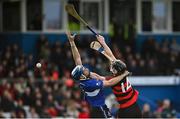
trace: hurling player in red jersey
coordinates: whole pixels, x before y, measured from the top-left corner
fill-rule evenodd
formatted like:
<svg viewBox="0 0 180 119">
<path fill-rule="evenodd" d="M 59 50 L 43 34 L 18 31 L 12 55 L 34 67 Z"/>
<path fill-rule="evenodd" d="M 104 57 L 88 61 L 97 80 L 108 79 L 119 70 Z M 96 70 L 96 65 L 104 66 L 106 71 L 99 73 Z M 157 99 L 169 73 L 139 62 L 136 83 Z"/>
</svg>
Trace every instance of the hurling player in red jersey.
<svg viewBox="0 0 180 119">
<path fill-rule="evenodd" d="M 119 109 L 117 114 L 117 118 L 141 118 L 142 116 L 142 114 L 139 105 L 137 103 L 138 96 L 139 92 L 132 87 L 131 84 L 128 79 L 128 76 L 121 80 L 120 82 L 113 86 L 112 87 L 113 92 L 116 97 L 116 99 L 119 104 Z M 105 41 L 103 36 L 99 35 L 98 34 L 97 38 L 100 43 L 104 49 L 105 53 L 113 59 L 110 66 L 110 70 L 113 74 L 113 76 L 119 75 L 119 73 L 123 73 L 126 69 L 127 70 L 125 63 L 120 60 L 117 60 L 110 49 L 107 45 Z M 120 67 L 124 67 L 123 70 L 118 68 Z"/>
</svg>

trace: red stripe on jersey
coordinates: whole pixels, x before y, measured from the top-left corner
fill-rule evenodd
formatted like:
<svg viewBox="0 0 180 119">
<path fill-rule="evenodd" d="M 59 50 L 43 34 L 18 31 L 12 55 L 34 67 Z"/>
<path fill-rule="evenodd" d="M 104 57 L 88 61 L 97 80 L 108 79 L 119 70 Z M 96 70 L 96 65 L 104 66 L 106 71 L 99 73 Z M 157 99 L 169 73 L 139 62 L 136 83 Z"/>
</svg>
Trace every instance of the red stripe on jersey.
<svg viewBox="0 0 180 119">
<path fill-rule="evenodd" d="M 118 101 L 121 101 L 127 99 L 131 97 L 133 93 L 133 89 L 127 96 L 121 97 L 116 97 L 117 102 Z"/>
<path fill-rule="evenodd" d="M 123 89 L 121 87 L 121 84 L 118 85 L 113 87 L 113 89 L 119 90 Z M 125 83 L 124 84 L 124 88 L 128 87 L 127 86 L 127 82 Z"/>
<path fill-rule="evenodd" d="M 126 108 L 130 106 L 136 102 L 138 97 L 139 92 L 136 90 L 135 89 L 135 93 L 133 97 L 134 98 L 132 98 L 128 101 L 126 103 L 120 104 L 119 108 L 120 107 L 121 108 Z"/>
<path fill-rule="evenodd" d="M 119 92 L 113 89 L 113 93 L 116 94 L 123 94 L 129 92 L 132 88 L 131 86 L 126 92 L 122 92 L 122 91 Z"/>
</svg>

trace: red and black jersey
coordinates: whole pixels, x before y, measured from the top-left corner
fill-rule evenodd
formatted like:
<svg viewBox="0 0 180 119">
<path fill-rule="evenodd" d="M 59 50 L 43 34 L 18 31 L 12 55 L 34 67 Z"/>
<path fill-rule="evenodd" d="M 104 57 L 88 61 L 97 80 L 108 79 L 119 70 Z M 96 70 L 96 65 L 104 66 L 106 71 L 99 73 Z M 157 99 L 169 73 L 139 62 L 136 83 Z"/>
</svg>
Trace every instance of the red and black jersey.
<svg viewBox="0 0 180 119">
<path fill-rule="evenodd" d="M 118 83 L 116 85 L 112 86 L 112 90 L 114 94 L 116 97 L 116 99 L 120 105 L 120 108 L 126 108 L 134 104 L 137 100 L 139 92 L 132 87 L 128 79 L 128 77 L 126 77 L 123 79 Z"/>
</svg>

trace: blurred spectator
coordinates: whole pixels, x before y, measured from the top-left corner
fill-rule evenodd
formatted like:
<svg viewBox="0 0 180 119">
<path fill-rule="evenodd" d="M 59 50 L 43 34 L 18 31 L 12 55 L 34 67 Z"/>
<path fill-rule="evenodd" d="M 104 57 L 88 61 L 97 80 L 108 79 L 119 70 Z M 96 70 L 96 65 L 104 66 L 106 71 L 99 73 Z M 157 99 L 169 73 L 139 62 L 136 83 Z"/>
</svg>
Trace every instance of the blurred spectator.
<svg viewBox="0 0 180 119">
<path fill-rule="evenodd" d="M 41 100 L 35 100 L 35 107 L 38 114 L 41 115 L 43 111 L 42 108 L 43 110 L 43 106 Z"/>
<path fill-rule="evenodd" d="M 158 101 L 157 104 L 158 107 L 157 108 L 154 113 L 155 117 L 157 118 L 161 118 L 161 114 L 163 109 L 163 102 L 162 101 Z"/>
<path fill-rule="evenodd" d="M 139 75 L 145 75 L 147 71 L 146 64 L 145 66 L 145 61 L 142 59 L 140 59 L 139 64 L 139 70 L 140 70 L 138 74 Z"/>
<path fill-rule="evenodd" d="M 163 102 L 163 106 L 162 113 L 161 114 L 162 118 L 175 118 L 176 116 L 176 110 L 172 109 L 170 100 L 169 99 L 165 99 Z"/>
<path fill-rule="evenodd" d="M 154 75 L 158 73 L 157 69 L 157 65 L 154 59 L 149 59 L 148 62 L 147 69 L 148 75 Z"/>
<path fill-rule="evenodd" d="M 153 115 L 150 108 L 150 105 L 146 103 L 146 104 L 143 105 L 143 106 L 142 112 L 143 118 L 153 118 Z"/>
<path fill-rule="evenodd" d="M 79 113 L 76 107 L 74 100 L 70 100 L 72 99 L 68 100 L 67 105 L 67 115 L 68 117 L 72 117 L 77 118 Z"/>
<path fill-rule="evenodd" d="M 50 117 L 57 117 L 58 115 L 58 114 L 57 110 L 53 107 L 48 107 L 50 108 L 46 108 L 46 111 L 49 116 L 50 114 Z"/>
<path fill-rule="evenodd" d="M 16 111 L 16 117 L 19 118 L 26 118 L 26 113 L 23 107 L 23 102 L 20 98 L 17 102 L 17 105 L 15 109 Z"/>
<path fill-rule="evenodd" d="M 149 37 L 144 43 L 142 46 L 143 46 L 142 49 L 142 54 L 144 58 L 154 57 L 153 56 L 155 55 L 156 51 L 155 44 L 156 44 L 155 40 L 151 37 Z"/>
<path fill-rule="evenodd" d="M 12 111 L 11 114 L 11 118 L 17 118 L 15 111 Z"/>
<path fill-rule="evenodd" d="M 40 53 L 40 58 L 47 60 L 49 60 L 50 56 L 50 49 L 49 42 L 47 40 L 44 45 L 41 46 Z"/>
<path fill-rule="evenodd" d="M 41 34 L 38 39 L 36 45 L 38 55 L 37 53 L 38 56 L 41 51 L 41 47 L 44 46 L 47 41 L 47 39 L 45 35 Z"/>
<path fill-rule="evenodd" d="M 1 109 L 0 111 L 0 118 L 5 118 L 3 115 L 3 111 Z"/>
<path fill-rule="evenodd" d="M 33 97 L 31 89 L 28 87 L 26 87 L 24 93 L 22 95 L 22 99 L 24 103 L 24 105 L 32 106 L 33 104 Z"/>
<path fill-rule="evenodd" d="M 133 72 L 134 76 L 135 75 L 140 71 L 138 71 L 139 69 L 137 67 L 137 61 L 133 59 L 134 60 L 131 60 L 129 67 L 128 66 L 129 71 Z"/>
<path fill-rule="evenodd" d="M 10 112 L 14 110 L 15 108 L 14 100 L 13 99 L 11 93 L 10 93 L 6 90 L 5 90 L 3 95 L 1 99 L 0 105 L 1 109 L 5 112 Z"/>
<path fill-rule="evenodd" d="M 178 53 L 180 52 L 180 45 L 178 43 L 177 45 L 176 39 L 173 39 L 171 44 L 170 45 L 171 50 Z"/>
<path fill-rule="evenodd" d="M 27 118 L 39 118 L 39 116 L 36 111 L 34 107 L 30 107 L 30 108 L 27 114 Z"/>
<path fill-rule="evenodd" d="M 85 118 L 89 118 L 90 114 L 89 116 L 89 112 L 88 107 L 82 107 L 82 110 L 81 108 L 78 116 L 79 119 Z"/>
<path fill-rule="evenodd" d="M 50 61 L 57 65 L 60 70 L 61 68 L 61 72 L 62 70 L 64 61 L 63 57 L 65 57 L 65 53 L 63 53 L 61 43 L 58 41 L 56 42 L 55 43 L 52 47 L 51 49 L 50 60 Z"/>
</svg>

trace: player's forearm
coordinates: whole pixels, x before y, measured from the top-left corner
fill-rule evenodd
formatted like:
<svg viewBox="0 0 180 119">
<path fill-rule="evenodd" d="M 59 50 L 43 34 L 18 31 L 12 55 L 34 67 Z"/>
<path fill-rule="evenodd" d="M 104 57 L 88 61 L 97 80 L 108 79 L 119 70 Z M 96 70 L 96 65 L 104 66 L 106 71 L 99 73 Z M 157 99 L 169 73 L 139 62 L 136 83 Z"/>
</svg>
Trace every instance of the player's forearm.
<svg viewBox="0 0 180 119">
<path fill-rule="evenodd" d="M 113 78 L 112 79 L 107 81 L 107 85 L 105 86 L 112 86 L 116 84 L 122 80 L 123 78 L 124 80 L 124 76 L 125 77 L 130 73 L 127 71 L 126 70 L 124 74 L 123 72 L 123 74 Z"/>
<path fill-rule="evenodd" d="M 78 50 L 76 46 L 75 42 L 70 42 L 70 44 L 72 52 L 73 58 L 75 62 L 76 65 L 82 65 L 81 58 Z"/>
<path fill-rule="evenodd" d="M 99 75 L 93 72 L 91 72 L 90 75 L 91 78 L 94 78 L 100 80 L 105 80 L 105 77 Z"/>
<path fill-rule="evenodd" d="M 104 47 L 104 51 L 113 59 L 111 60 L 116 60 L 116 59 L 108 45 L 104 42 L 105 43 L 100 44 Z M 124 63 L 124 66 L 125 64 L 122 60 L 118 59 L 119 60 L 123 63 Z"/>
<path fill-rule="evenodd" d="M 108 45 L 104 42 L 100 44 L 103 46 L 104 50 L 108 56 L 109 56 L 113 59 L 111 60 L 116 60 L 116 59 Z"/>
<path fill-rule="evenodd" d="M 100 35 L 96 36 L 98 41 L 99 41 L 102 46 L 104 49 L 105 54 L 109 56 L 109 58 L 110 56 L 112 60 L 116 60 L 116 59 L 113 54 L 111 50 L 106 43 L 104 37 Z"/>
</svg>

